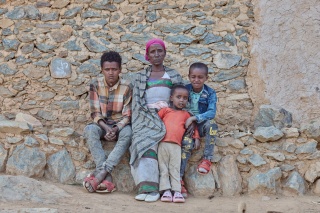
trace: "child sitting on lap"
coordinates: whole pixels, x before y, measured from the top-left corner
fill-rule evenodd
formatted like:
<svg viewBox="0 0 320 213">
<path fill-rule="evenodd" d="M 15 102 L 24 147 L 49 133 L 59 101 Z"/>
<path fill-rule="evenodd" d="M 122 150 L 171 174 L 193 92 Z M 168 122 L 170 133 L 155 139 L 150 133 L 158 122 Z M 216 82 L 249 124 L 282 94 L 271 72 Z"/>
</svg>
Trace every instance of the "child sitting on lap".
<svg viewBox="0 0 320 213">
<path fill-rule="evenodd" d="M 201 137 L 205 137 L 205 147 L 203 157 L 200 163 L 197 168 L 198 173 L 205 175 L 209 173 L 211 166 L 211 161 L 213 157 L 213 152 L 215 139 L 217 132 L 218 127 L 213 119 L 216 113 L 216 106 L 217 98 L 215 90 L 206 85 L 205 82 L 208 78 L 208 66 L 202 63 L 198 62 L 192 64 L 189 69 L 189 74 L 188 76 L 191 84 L 185 85 L 189 92 L 189 105 L 190 109 L 189 110 L 195 115 L 191 117 L 186 121 L 185 126 L 187 128 L 194 122 L 196 122 L 199 132 Z M 191 139 L 186 136 L 182 142 L 181 168 L 180 172 L 182 189 L 182 193 L 186 198 L 187 194 L 187 191 L 184 185 L 183 178 L 187 163 L 191 155 L 191 151 L 195 148 L 199 148 L 199 142 Z"/>
<path fill-rule="evenodd" d="M 171 107 L 163 108 L 158 112 L 159 116 L 163 121 L 166 127 L 166 135 L 159 144 L 158 151 L 158 158 L 160 174 L 160 191 L 164 191 L 160 201 L 166 202 L 170 202 L 181 203 L 185 202 L 185 200 L 181 193 L 180 175 L 181 153 L 181 144 L 182 138 L 185 132 L 185 123 L 190 116 L 190 114 L 186 111 L 182 110 L 187 105 L 188 99 L 189 94 L 187 88 L 182 85 L 177 85 L 172 88 L 170 96 Z M 196 129 L 193 136 L 198 142 L 199 136 L 197 129 Z M 171 190 L 173 191 L 173 196 L 171 191 Z"/>
</svg>

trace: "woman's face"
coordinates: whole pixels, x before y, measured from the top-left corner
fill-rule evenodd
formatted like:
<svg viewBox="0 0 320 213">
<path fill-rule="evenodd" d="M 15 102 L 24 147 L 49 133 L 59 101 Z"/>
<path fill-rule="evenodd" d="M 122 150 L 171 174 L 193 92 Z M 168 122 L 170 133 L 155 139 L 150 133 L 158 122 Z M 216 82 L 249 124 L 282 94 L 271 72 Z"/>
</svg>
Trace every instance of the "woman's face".
<svg viewBox="0 0 320 213">
<path fill-rule="evenodd" d="M 149 61 L 152 65 L 162 65 L 165 57 L 166 53 L 165 49 L 159 44 L 153 44 L 149 47 L 148 51 L 148 55 Z"/>
</svg>

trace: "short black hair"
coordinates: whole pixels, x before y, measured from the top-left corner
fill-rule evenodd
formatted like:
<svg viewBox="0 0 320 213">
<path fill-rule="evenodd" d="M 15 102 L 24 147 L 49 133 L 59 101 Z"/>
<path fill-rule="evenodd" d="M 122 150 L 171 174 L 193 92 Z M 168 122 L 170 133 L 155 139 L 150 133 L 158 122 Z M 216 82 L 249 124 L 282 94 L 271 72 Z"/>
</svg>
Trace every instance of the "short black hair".
<svg viewBox="0 0 320 213">
<path fill-rule="evenodd" d="M 174 94 L 175 90 L 180 89 L 184 89 L 189 93 L 188 89 L 183 85 L 181 84 L 177 85 L 174 85 L 171 89 L 170 95 L 172 96 Z"/>
<path fill-rule="evenodd" d="M 100 62 L 101 68 L 103 67 L 103 63 L 107 61 L 108 62 L 117 62 L 119 66 L 119 68 L 121 68 L 122 60 L 122 59 L 119 53 L 114 51 L 108 51 L 110 52 L 106 52 L 101 56 L 101 60 Z"/>
<path fill-rule="evenodd" d="M 191 71 L 191 70 L 196 68 L 205 70 L 206 71 L 206 75 L 208 75 L 208 66 L 205 64 L 201 62 L 196 62 L 192 64 L 191 64 L 189 68 L 189 75 Z"/>
</svg>

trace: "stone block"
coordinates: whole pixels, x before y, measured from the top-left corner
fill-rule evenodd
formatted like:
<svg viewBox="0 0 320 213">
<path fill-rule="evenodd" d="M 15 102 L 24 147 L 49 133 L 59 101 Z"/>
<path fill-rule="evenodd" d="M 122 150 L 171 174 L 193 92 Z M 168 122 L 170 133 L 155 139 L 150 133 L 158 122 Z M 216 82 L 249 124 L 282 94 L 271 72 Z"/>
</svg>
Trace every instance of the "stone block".
<svg viewBox="0 0 320 213">
<path fill-rule="evenodd" d="M 5 171 L 6 161 L 8 153 L 8 151 L 4 148 L 2 144 L 0 144 L 0 172 L 4 172 Z"/>
<path fill-rule="evenodd" d="M 320 178 L 320 162 L 316 162 L 312 164 L 311 164 L 305 173 L 305 177 L 304 175 L 305 180 L 306 180 L 311 183 L 313 183 L 319 176 Z"/>
<path fill-rule="evenodd" d="M 206 175 L 202 175 L 198 174 L 197 169 L 197 165 L 193 165 L 189 167 L 189 168 L 186 172 L 186 173 L 184 177 L 185 183 L 189 193 L 195 196 L 208 196 L 213 194 L 215 189 L 216 189 L 215 184 L 215 180 L 212 171 L 211 171 Z"/>
<path fill-rule="evenodd" d="M 284 134 L 285 138 L 295 138 L 299 137 L 300 134 L 298 129 L 296 128 L 284 128 L 282 129 L 281 129 Z"/>
<path fill-rule="evenodd" d="M 267 163 L 266 162 L 259 154 L 254 154 L 252 155 L 248 158 L 248 160 L 249 162 L 256 167 L 258 167 Z"/>
<path fill-rule="evenodd" d="M 240 62 L 241 58 L 241 56 L 232 54 L 224 54 L 220 52 L 214 56 L 214 60 L 213 61 L 218 68 L 223 69 L 229 69 L 235 66 Z"/>
<path fill-rule="evenodd" d="M 260 173 L 252 175 L 248 180 L 248 193 L 251 194 L 275 194 L 278 190 L 279 185 L 278 181 L 281 177 L 282 175 L 281 170 L 278 166 L 274 168 L 269 170 L 268 172 L 264 173 Z"/>
<path fill-rule="evenodd" d="M 30 133 L 32 129 L 31 128 L 26 122 L 21 122 L 8 120 L 6 121 L 0 121 L 0 133 L 6 133 L 21 134 Z"/>
<path fill-rule="evenodd" d="M 261 142 L 275 141 L 281 138 L 284 134 L 280 130 L 273 126 L 268 126 L 270 127 L 260 127 L 256 128 L 256 129 L 253 135 L 254 138 Z"/>
<path fill-rule="evenodd" d="M 313 192 L 318 195 L 320 195 L 320 179 L 319 179 L 315 182 Z"/>
<path fill-rule="evenodd" d="M 1 195 L 0 200 L 3 202 L 12 202 L 23 201 L 29 203 L 34 203 L 30 205 L 39 204 L 37 205 L 59 204 L 60 199 L 66 199 L 71 196 L 65 191 L 56 186 L 51 184 L 47 182 L 43 182 L 30 178 L 23 176 L 0 175 L 0 185 Z M 32 210 L 25 211 L 19 208 L 19 212 L 53 212 L 51 211 L 36 211 Z"/>
<path fill-rule="evenodd" d="M 62 183 L 73 182 L 74 176 L 75 178 L 75 173 L 76 171 L 74 165 L 70 156 L 66 149 L 64 149 L 50 156 L 49 157 L 47 161 L 47 168 L 45 172 L 45 177 L 49 178 L 50 179 L 57 180 Z"/>
<path fill-rule="evenodd" d="M 306 191 L 306 187 L 304 181 L 304 180 L 298 172 L 294 171 L 295 172 L 292 172 L 286 181 L 283 187 L 283 194 L 287 196 L 298 195 L 304 195 Z"/>
<path fill-rule="evenodd" d="M 74 134 L 74 132 L 75 132 L 73 128 L 67 127 L 63 128 L 55 128 L 49 131 L 49 135 L 51 136 L 64 137 L 68 137 Z"/>
<path fill-rule="evenodd" d="M 307 136 L 307 137 L 312 138 L 320 142 L 320 122 L 319 120 L 315 120 L 308 123 L 305 123 L 301 124 L 301 129 L 300 127 L 301 132 Z"/>
<path fill-rule="evenodd" d="M 308 154 L 313 153 L 317 151 L 317 144 L 318 142 L 314 140 L 311 141 L 297 147 L 295 151 L 296 154 Z"/>
<path fill-rule="evenodd" d="M 218 168 L 218 173 L 221 186 L 221 188 L 223 196 L 232 196 L 239 195 L 242 191 L 242 179 L 235 160 L 233 156 L 229 155 L 228 155 L 224 157 L 223 157 L 220 162 Z"/>
<path fill-rule="evenodd" d="M 40 149 L 36 147 L 36 148 L 33 147 L 31 148 L 24 145 L 18 145 L 9 158 L 6 167 L 6 173 L 10 174 L 19 175 L 23 175 L 29 177 L 42 177 L 44 173 L 44 169 L 46 164 L 46 157 L 44 152 L 40 151 Z"/>
<path fill-rule="evenodd" d="M 33 128 L 37 127 L 41 127 L 43 126 L 41 122 L 39 120 L 32 116 L 28 114 L 20 113 L 19 112 L 16 116 L 15 121 L 20 122 L 24 122 L 31 126 Z"/>
<path fill-rule="evenodd" d="M 284 109 L 282 108 L 270 105 L 261 105 L 258 114 L 255 119 L 254 123 L 254 127 L 256 128 L 261 127 L 268 127 L 273 126 L 279 129 L 281 129 L 285 127 L 287 127 L 287 128 L 292 126 L 292 114 Z"/>
<path fill-rule="evenodd" d="M 71 75 L 71 67 L 70 63 L 66 60 L 62 58 L 55 58 L 51 61 L 50 68 L 51 76 L 54 78 L 69 78 Z"/>
</svg>

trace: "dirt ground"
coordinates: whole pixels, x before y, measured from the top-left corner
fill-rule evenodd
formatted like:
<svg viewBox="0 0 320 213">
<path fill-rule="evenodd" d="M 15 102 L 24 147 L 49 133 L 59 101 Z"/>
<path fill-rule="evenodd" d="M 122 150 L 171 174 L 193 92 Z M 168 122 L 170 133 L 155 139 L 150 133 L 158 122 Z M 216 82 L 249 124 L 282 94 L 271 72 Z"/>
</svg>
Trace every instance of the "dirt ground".
<svg viewBox="0 0 320 213">
<path fill-rule="evenodd" d="M 47 208 L 56 209 L 60 212 L 75 212 L 79 213 L 98 212 L 124 212 L 128 213 L 133 212 L 153 212 L 182 213 L 194 212 L 205 213 L 238 213 L 238 205 L 243 201 L 246 205 L 246 213 L 279 213 L 320 213 L 320 197 L 314 196 L 289 197 L 279 196 L 272 196 L 268 197 L 264 196 L 219 197 L 210 197 L 212 198 L 202 197 L 203 198 L 189 196 L 184 204 L 168 203 L 164 203 L 160 201 L 149 203 L 134 200 L 134 194 L 129 193 L 115 192 L 109 194 L 87 193 L 83 187 L 76 185 L 64 185 L 55 183 L 56 186 L 68 192 L 71 196 L 63 199 L 57 204 L 40 204 L 28 202 L 16 202 L 12 203 L 8 202 L 0 202 L 0 212 L 27 212 L 20 210 L 26 208 Z M 40 210 L 30 212 L 45 212 Z"/>
</svg>

